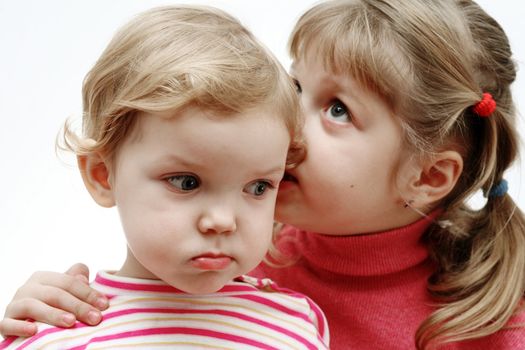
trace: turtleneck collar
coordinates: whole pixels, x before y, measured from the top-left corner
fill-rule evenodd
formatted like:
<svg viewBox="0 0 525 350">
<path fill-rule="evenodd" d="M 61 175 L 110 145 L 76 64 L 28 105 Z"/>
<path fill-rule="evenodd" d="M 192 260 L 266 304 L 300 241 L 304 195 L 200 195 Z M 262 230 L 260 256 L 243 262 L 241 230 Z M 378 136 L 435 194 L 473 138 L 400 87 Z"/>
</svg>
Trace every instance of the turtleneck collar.
<svg viewBox="0 0 525 350">
<path fill-rule="evenodd" d="M 320 234 L 302 231 L 298 232 L 299 249 L 305 262 L 315 268 L 334 273 L 357 276 L 383 275 L 398 272 L 420 264 L 428 258 L 428 251 L 421 239 L 423 234 L 442 211 L 438 210 L 433 212 L 426 217 L 406 226 L 387 231 L 360 235 L 336 236 Z"/>
</svg>

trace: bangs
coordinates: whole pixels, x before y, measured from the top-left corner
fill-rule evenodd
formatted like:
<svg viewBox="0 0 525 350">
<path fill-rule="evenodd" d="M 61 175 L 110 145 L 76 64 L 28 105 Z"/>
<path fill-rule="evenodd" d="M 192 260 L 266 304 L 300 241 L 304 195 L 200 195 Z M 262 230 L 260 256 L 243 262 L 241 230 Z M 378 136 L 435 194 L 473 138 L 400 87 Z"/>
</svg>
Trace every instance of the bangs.
<svg viewBox="0 0 525 350">
<path fill-rule="evenodd" d="M 373 9 L 358 1 L 337 1 L 329 3 L 323 3 L 311 9 L 300 18 L 290 38 L 290 54 L 293 60 L 305 60 L 313 51 L 317 55 L 325 70 L 339 75 L 350 76 L 354 79 L 363 87 L 380 95 L 393 111 L 399 110 L 403 98 L 411 89 L 414 81 L 410 66 L 398 47 L 394 43 L 402 42 L 390 29 L 388 24 L 382 17 L 379 9 Z"/>
</svg>

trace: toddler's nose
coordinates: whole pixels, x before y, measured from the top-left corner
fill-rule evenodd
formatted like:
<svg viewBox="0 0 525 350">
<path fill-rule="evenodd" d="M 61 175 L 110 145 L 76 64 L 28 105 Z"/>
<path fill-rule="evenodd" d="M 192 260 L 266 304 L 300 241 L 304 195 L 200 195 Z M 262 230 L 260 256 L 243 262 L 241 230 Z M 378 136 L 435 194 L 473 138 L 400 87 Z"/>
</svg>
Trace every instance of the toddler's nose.
<svg viewBox="0 0 525 350">
<path fill-rule="evenodd" d="M 232 210 L 225 207 L 217 207 L 209 210 L 200 217 L 198 224 L 198 228 L 201 233 L 206 234 L 216 234 L 231 233 L 236 231 L 236 220 L 235 215 Z"/>
</svg>

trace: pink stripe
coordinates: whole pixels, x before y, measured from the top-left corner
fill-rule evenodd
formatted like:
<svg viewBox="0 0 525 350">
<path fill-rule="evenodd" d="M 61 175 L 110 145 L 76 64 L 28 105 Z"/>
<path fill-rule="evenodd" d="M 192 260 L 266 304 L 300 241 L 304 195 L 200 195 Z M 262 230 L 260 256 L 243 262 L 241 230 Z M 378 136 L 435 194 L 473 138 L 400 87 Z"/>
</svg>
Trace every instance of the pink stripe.
<svg viewBox="0 0 525 350">
<path fill-rule="evenodd" d="M 0 344 L 0 350 L 6 348 L 18 338 L 13 336 L 12 337 L 8 337 L 3 341 Z"/>
<path fill-rule="evenodd" d="M 300 299 L 305 299 L 315 314 L 317 319 L 317 324 L 318 332 L 317 337 L 322 343 L 326 343 L 323 341 L 327 331 L 326 319 L 324 314 L 320 307 L 309 297 L 305 295 L 290 289 L 286 288 L 279 287 L 274 281 L 271 286 L 274 290 L 281 293 L 290 295 Z"/>
<path fill-rule="evenodd" d="M 168 285 L 162 284 L 157 285 L 155 284 L 145 284 L 133 283 L 119 282 L 107 279 L 99 275 L 96 275 L 95 282 L 103 285 L 115 288 L 122 289 L 138 291 L 164 292 L 175 293 L 181 293 L 182 291 Z"/>
<path fill-rule="evenodd" d="M 246 292 L 257 291 L 257 290 L 254 286 L 248 285 L 227 285 L 225 286 L 216 293 L 225 292 Z"/>
<path fill-rule="evenodd" d="M 187 309 L 159 308 L 136 308 L 132 309 L 127 309 L 109 313 L 104 316 L 104 320 L 121 316 L 138 313 L 157 313 L 190 314 L 214 314 L 236 318 L 268 328 L 297 340 L 303 344 L 309 349 L 316 349 L 316 347 L 306 339 L 299 335 L 285 328 L 255 318 L 238 312 L 216 309 L 203 310 Z"/>
<path fill-rule="evenodd" d="M 278 349 L 251 339 L 243 337 L 210 330 L 182 327 L 171 327 L 167 328 L 155 328 L 124 332 L 116 334 L 92 338 L 88 343 L 69 349 L 72 350 L 84 350 L 89 344 L 107 341 L 117 339 L 121 339 L 139 336 L 143 336 L 165 334 L 186 334 L 203 336 L 228 340 L 237 343 L 247 344 L 261 349 L 274 350 L 278 350 Z"/>
<path fill-rule="evenodd" d="M 312 321 L 305 314 L 295 310 L 289 308 L 277 303 L 273 301 L 259 296 L 253 295 L 240 295 L 236 296 L 231 296 L 241 299 L 247 300 L 264 305 L 269 307 L 280 311 L 287 314 L 306 321 L 310 323 Z"/>
<path fill-rule="evenodd" d="M 278 310 L 289 315 L 303 320 L 312 325 L 312 320 L 305 314 L 286 307 L 275 302 L 258 296 L 252 295 L 241 295 L 237 296 L 232 296 L 268 306 Z M 312 309 L 316 314 L 319 320 L 318 324 L 319 328 L 318 337 L 323 344 L 324 342 L 320 334 L 324 336 L 325 328 L 324 322 L 324 318 L 322 313 L 318 307 L 312 308 L 316 305 L 310 299 L 301 294 L 296 294 L 307 301 Z M 311 343 L 305 344 L 308 341 L 303 338 L 295 338 L 310 348 L 315 349 Z M 304 339 L 304 342 L 302 340 L 300 339 Z"/>
<path fill-rule="evenodd" d="M 75 325 L 69 328 L 53 327 L 37 333 L 37 334 L 31 337 L 19 347 L 18 346 L 17 350 L 21 350 L 24 349 L 31 344 L 37 340 L 44 337 L 46 335 L 59 332 L 66 331 L 69 329 L 88 327 L 91 327 L 81 322 L 76 322 Z"/>
<path fill-rule="evenodd" d="M 317 324 L 319 332 L 318 333 L 323 336 L 324 336 L 326 329 L 325 319 L 324 315 L 322 311 L 310 298 L 306 298 L 307 301 L 311 308 L 315 314 L 318 321 L 318 324 Z"/>
<path fill-rule="evenodd" d="M 96 275 L 95 282 L 101 285 L 126 290 L 143 291 L 152 292 L 175 293 L 179 293 L 186 294 L 186 293 L 171 286 L 163 284 L 146 284 L 134 283 L 120 282 L 105 278 L 99 275 Z M 229 292 L 252 291 L 256 289 L 252 286 L 225 286 L 218 292 Z"/>
<path fill-rule="evenodd" d="M 323 312 L 319 306 L 309 297 L 305 295 L 295 291 L 287 288 L 283 288 L 279 286 L 273 281 L 271 284 L 272 289 L 278 292 L 289 295 L 301 299 L 305 299 L 309 305 L 316 315 L 318 321 L 319 333 L 324 336 L 326 329 L 326 320 Z"/>
<path fill-rule="evenodd" d="M 316 349 L 316 347 L 306 339 L 291 331 L 276 325 L 233 311 L 219 310 L 214 309 L 206 310 L 178 309 L 164 308 L 134 308 L 108 313 L 104 317 L 103 322 L 109 319 L 127 315 L 139 313 L 190 314 L 216 314 L 241 319 L 273 330 L 288 336 L 302 343 L 309 349 Z M 57 327 L 53 327 L 45 330 L 30 338 L 22 345 L 17 349 L 21 350 L 24 349 L 32 343 L 41 338 L 49 334 L 67 330 L 67 329 Z M 73 328 L 79 328 L 88 327 L 85 323 L 77 322 Z"/>
</svg>

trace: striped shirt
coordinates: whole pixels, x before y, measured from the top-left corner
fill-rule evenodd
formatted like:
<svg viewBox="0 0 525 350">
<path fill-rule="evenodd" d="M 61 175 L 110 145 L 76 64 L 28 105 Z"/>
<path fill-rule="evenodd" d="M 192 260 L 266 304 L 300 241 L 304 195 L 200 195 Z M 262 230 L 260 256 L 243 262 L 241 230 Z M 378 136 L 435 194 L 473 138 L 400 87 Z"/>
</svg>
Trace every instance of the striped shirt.
<svg viewBox="0 0 525 350">
<path fill-rule="evenodd" d="M 306 296 L 277 286 L 273 281 L 245 276 L 239 277 L 214 294 L 187 294 L 157 280 L 146 280 L 116 276 L 108 272 L 99 272 L 91 286 L 109 296 L 110 306 L 103 313 L 103 321 L 93 328 L 77 321 L 73 328 L 65 329 L 39 323 L 37 335 L 27 338 L 8 338 L 0 344 L 0 350 L 7 349 L 171 349 L 177 348 L 192 349 L 328 349 L 329 336 L 325 316 L 317 305 Z"/>
</svg>

